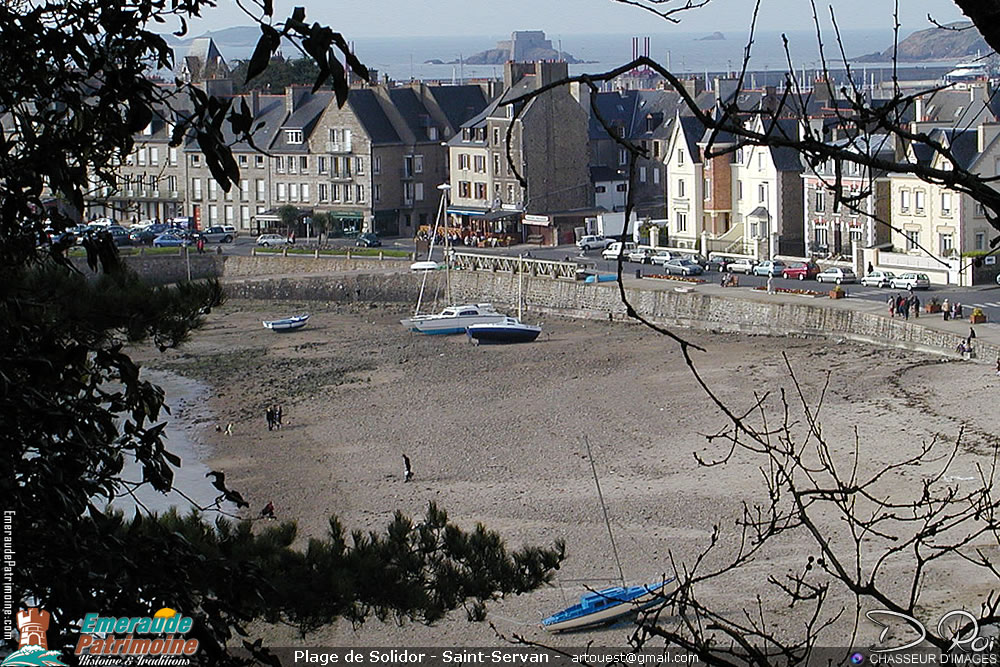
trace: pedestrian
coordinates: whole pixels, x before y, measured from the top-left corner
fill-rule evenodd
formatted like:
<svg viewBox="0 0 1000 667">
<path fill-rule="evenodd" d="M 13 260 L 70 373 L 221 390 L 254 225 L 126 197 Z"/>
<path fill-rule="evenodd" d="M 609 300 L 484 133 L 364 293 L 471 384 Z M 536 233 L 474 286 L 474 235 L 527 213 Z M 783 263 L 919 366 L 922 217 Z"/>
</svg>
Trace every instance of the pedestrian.
<svg viewBox="0 0 1000 667">
<path fill-rule="evenodd" d="M 870 261 L 867 266 L 867 273 L 870 275 L 874 270 L 873 264 Z"/>
<path fill-rule="evenodd" d="M 266 410 L 266 417 L 268 429 L 270 431 L 272 431 L 274 427 L 275 416 L 272 408 L 268 407 Z"/>
<path fill-rule="evenodd" d="M 890 318 L 894 318 L 896 307 L 896 296 L 889 296 L 887 302 Z"/>
<path fill-rule="evenodd" d="M 914 315 L 915 318 L 919 318 L 919 315 L 921 303 L 917 295 L 913 294 L 910 300 Z"/>
<path fill-rule="evenodd" d="M 962 311 L 962 307 L 959 302 L 955 302 L 954 307 L 953 305 L 952 319 L 961 319 L 963 315 Z"/>
<path fill-rule="evenodd" d="M 768 294 L 774 294 L 773 281 L 773 275 L 769 274 L 768 276 L 766 285 Z"/>
<path fill-rule="evenodd" d="M 280 429 L 282 425 L 282 408 L 279 404 L 274 411 L 275 426 Z"/>
<path fill-rule="evenodd" d="M 908 320 L 909 316 L 910 308 L 910 300 L 907 298 L 901 298 L 901 308 L 904 319 Z"/>
<path fill-rule="evenodd" d="M 976 338 L 976 334 L 974 328 L 970 326 L 969 334 L 966 341 L 967 342 L 967 346 L 971 348 L 971 343 L 972 339 Z"/>
<path fill-rule="evenodd" d="M 200 254 L 204 254 L 205 250 L 205 240 L 203 236 L 199 236 L 196 243 L 197 251 Z"/>
<path fill-rule="evenodd" d="M 413 472 L 410 459 L 406 454 L 403 454 L 404 466 L 404 482 L 408 482 L 412 480 L 413 476 Z"/>
<path fill-rule="evenodd" d="M 941 307 L 944 321 L 949 321 L 951 314 L 951 307 L 947 298 L 945 298 L 942 303 Z"/>
<path fill-rule="evenodd" d="M 269 501 L 261 511 L 259 517 L 261 518 L 276 519 L 274 512 L 274 507 L 273 502 Z"/>
</svg>

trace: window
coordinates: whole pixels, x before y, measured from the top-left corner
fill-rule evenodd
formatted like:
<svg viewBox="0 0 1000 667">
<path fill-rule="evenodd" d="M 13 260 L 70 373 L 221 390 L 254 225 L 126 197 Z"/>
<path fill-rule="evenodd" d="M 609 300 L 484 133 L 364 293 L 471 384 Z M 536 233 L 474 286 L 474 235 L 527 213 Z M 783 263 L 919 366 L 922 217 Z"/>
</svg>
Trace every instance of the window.
<svg viewBox="0 0 1000 667">
<path fill-rule="evenodd" d="M 495 175 L 499 175 L 501 169 L 500 154 L 495 152 L 493 155 L 493 171 Z"/>
<path fill-rule="evenodd" d="M 952 206 L 952 194 L 949 192 L 941 192 L 941 209 L 943 215 L 950 215 Z"/>
<path fill-rule="evenodd" d="M 757 161 L 757 166 L 758 170 L 764 170 L 764 155 L 763 151 L 759 151 L 757 155 L 758 160 Z"/>
<path fill-rule="evenodd" d="M 176 175 L 171 175 L 166 177 L 166 187 L 168 191 L 175 192 L 178 190 L 178 179 Z"/>
<path fill-rule="evenodd" d="M 172 166 L 177 164 L 177 148 L 172 146 L 169 150 L 169 164 Z"/>
<path fill-rule="evenodd" d="M 900 209 L 903 213 L 909 211 L 910 205 L 910 191 L 905 189 L 901 189 L 899 195 L 900 193 Z"/>
<path fill-rule="evenodd" d="M 468 170 L 470 167 L 470 156 L 464 153 L 458 155 L 458 168 L 462 170 Z"/>
<path fill-rule="evenodd" d="M 328 173 L 327 162 L 327 158 L 323 156 L 317 157 L 317 170 L 319 174 L 324 174 Z"/>
<path fill-rule="evenodd" d="M 923 190 L 914 190 L 914 206 L 917 213 L 922 213 L 924 210 L 924 196 L 925 194 Z"/>
<path fill-rule="evenodd" d="M 507 201 L 510 203 L 516 203 L 515 196 L 515 189 L 513 184 L 507 184 Z"/>
<path fill-rule="evenodd" d="M 303 134 L 302 130 L 285 130 L 285 136 L 286 142 L 290 144 L 303 144 Z"/>
<path fill-rule="evenodd" d="M 435 126 L 431 126 L 426 129 L 429 141 L 437 141 L 439 137 L 438 128 Z"/>
<path fill-rule="evenodd" d="M 420 182 L 416 182 L 414 189 L 414 197 L 415 201 L 424 201 L 424 184 Z"/>
<path fill-rule="evenodd" d="M 953 235 L 949 233 L 950 234 L 939 234 L 939 254 L 942 256 L 949 256 L 953 250 Z"/>
<path fill-rule="evenodd" d="M 487 194 L 487 184 L 484 182 L 475 182 L 475 198 L 477 199 L 486 200 L 488 195 Z"/>
<path fill-rule="evenodd" d="M 351 203 L 353 200 L 353 193 L 350 184 L 344 184 L 344 203 Z"/>
<path fill-rule="evenodd" d="M 224 208 L 224 218 L 226 223 L 232 225 L 235 219 L 234 208 L 232 205 L 226 205 Z"/>
<path fill-rule="evenodd" d="M 909 251 L 917 250 L 919 245 L 919 231 L 905 231 L 904 234 L 907 240 L 906 245 L 906 250 Z"/>
<path fill-rule="evenodd" d="M 471 183 L 467 181 L 459 181 L 459 196 L 465 198 L 469 198 L 471 195 Z"/>
<path fill-rule="evenodd" d="M 287 197 L 287 184 L 283 183 L 278 183 L 276 186 L 276 201 L 285 201 Z"/>
<path fill-rule="evenodd" d="M 150 166 L 159 166 L 159 149 L 156 147 L 152 147 L 149 149 L 150 155 Z"/>
<path fill-rule="evenodd" d="M 296 160 L 294 156 L 288 156 L 287 161 L 287 169 L 290 174 L 296 173 Z"/>
<path fill-rule="evenodd" d="M 208 206 L 209 220 L 209 225 L 214 226 L 218 224 L 219 220 L 219 213 L 218 206 L 214 204 Z"/>
<path fill-rule="evenodd" d="M 264 168 L 265 164 L 265 159 L 263 155 L 255 155 L 255 168 Z"/>
<path fill-rule="evenodd" d="M 301 184 L 301 188 L 302 202 L 308 203 L 311 201 L 310 196 L 310 186 L 307 182 L 306 183 Z"/>
<path fill-rule="evenodd" d="M 627 164 L 628 160 L 628 152 L 624 149 L 619 149 L 619 165 L 623 165 Z"/>
<path fill-rule="evenodd" d="M 381 174 L 381 156 L 373 156 L 373 163 L 372 168 L 373 174 Z"/>
<path fill-rule="evenodd" d="M 249 180 L 245 179 L 241 179 L 239 188 L 240 190 L 240 201 L 248 201 L 249 197 Z"/>
<path fill-rule="evenodd" d="M 686 197 L 685 179 L 679 179 L 677 183 L 677 197 Z"/>
<path fill-rule="evenodd" d="M 647 180 L 647 170 L 645 166 L 639 167 L 639 179 L 640 183 L 645 183 Z"/>
<path fill-rule="evenodd" d="M 653 175 L 653 183 L 655 184 L 659 184 L 660 182 L 660 171 L 658 167 L 654 167 L 652 171 Z"/>
<path fill-rule="evenodd" d="M 333 156 L 330 161 L 331 163 L 330 172 L 333 177 L 338 178 L 340 177 L 340 168 L 341 160 L 339 157 Z"/>
<path fill-rule="evenodd" d="M 381 184 L 373 184 L 373 201 L 377 203 L 381 201 Z"/>
<path fill-rule="evenodd" d="M 627 192 L 627 184 L 625 183 L 621 183 L 616 185 L 616 191 L 619 192 Z"/>
<path fill-rule="evenodd" d="M 818 227 L 814 229 L 814 247 L 828 249 L 828 231 L 826 228 Z"/>
<path fill-rule="evenodd" d="M 595 192 L 598 193 L 605 193 L 606 191 L 606 187 L 602 185 L 599 185 L 595 187 Z"/>
<path fill-rule="evenodd" d="M 241 153 L 238 157 L 238 163 L 240 168 L 249 168 L 249 156 Z"/>
<path fill-rule="evenodd" d="M 499 128 L 494 127 L 492 131 L 493 139 L 493 145 L 495 146 L 500 144 L 500 135 Z"/>
<path fill-rule="evenodd" d="M 766 203 L 767 199 L 767 183 L 761 183 L 758 187 L 758 199 L 759 203 Z"/>
<path fill-rule="evenodd" d="M 241 206 L 240 208 L 241 228 L 245 229 L 249 228 L 250 218 L 250 210 L 248 206 Z"/>
<path fill-rule="evenodd" d="M 213 178 L 208 180 L 208 198 L 213 200 L 217 198 L 218 194 L 218 182 Z"/>
<path fill-rule="evenodd" d="M 815 193 L 815 212 L 825 212 L 825 193 L 821 190 L 817 190 Z"/>
<path fill-rule="evenodd" d="M 743 181 L 738 179 L 737 184 L 737 196 L 738 200 L 742 201 L 744 196 L 743 193 Z M 708 181 L 706 178 L 705 190 L 706 194 L 706 198 L 708 198 L 709 186 Z"/>
<path fill-rule="evenodd" d="M 660 153 L 660 142 L 658 141 L 653 141 L 653 156 L 654 158 L 659 157 Z"/>
<path fill-rule="evenodd" d="M 324 202 L 328 201 L 329 193 L 328 184 L 322 183 L 318 185 L 318 199 L 320 202 Z"/>
<path fill-rule="evenodd" d="M 273 164 L 276 172 L 280 173 L 284 173 L 284 158 L 281 156 L 275 156 L 273 159 Z"/>
<path fill-rule="evenodd" d="M 975 250 L 985 250 L 985 238 L 986 236 L 984 232 L 977 232 L 975 235 Z"/>
<path fill-rule="evenodd" d="M 356 202 L 361 203 L 365 201 L 365 193 L 364 186 L 360 184 L 356 186 Z"/>
<path fill-rule="evenodd" d="M 413 155 L 413 161 L 414 173 L 418 174 L 423 173 L 424 167 L 423 155 Z M 485 165 L 484 170 L 485 172 Z"/>
<path fill-rule="evenodd" d="M 202 179 L 198 178 L 192 178 L 192 195 L 193 199 L 197 200 L 201 200 L 202 196 Z"/>
<path fill-rule="evenodd" d="M 300 193 L 300 187 L 298 183 L 293 183 L 289 185 L 289 200 L 293 202 L 299 201 Z"/>
<path fill-rule="evenodd" d="M 684 150 L 679 148 L 676 152 L 676 161 L 678 165 L 685 165 L 685 159 Z"/>
<path fill-rule="evenodd" d="M 686 222 L 687 220 L 687 214 L 682 212 L 676 212 L 676 228 L 677 232 L 685 232 L 687 228 Z"/>
<path fill-rule="evenodd" d="M 341 188 L 339 184 L 331 184 L 331 198 L 333 202 L 337 202 L 341 201 Z"/>
<path fill-rule="evenodd" d="M 201 154 L 193 154 L 191 157 L 191 166 L 196 167 L 201 167 Z"/>
<path fill-rule="evenodd" d="M 357 157 L 355 160 L 355 175 L 364 175 L 364 163 L 362 157 Z"/>
<path fill-rule="evenodd" d="M 299 171 L 304 174 L 308 172 L 308 156 L 299 156 Z"/>
<path fill-rule="evenodd" d="M 257 201 L 264 201 L 266 197 L 266 187 L 264 179 L 256 179 L 256 197 Z"/>
<path fill-rule="evenodd" d="M 478 173 L 486 173 L 486 157 L 483 155 L 474 155 L 474 161 L 475 171 Z"/>
</svg>

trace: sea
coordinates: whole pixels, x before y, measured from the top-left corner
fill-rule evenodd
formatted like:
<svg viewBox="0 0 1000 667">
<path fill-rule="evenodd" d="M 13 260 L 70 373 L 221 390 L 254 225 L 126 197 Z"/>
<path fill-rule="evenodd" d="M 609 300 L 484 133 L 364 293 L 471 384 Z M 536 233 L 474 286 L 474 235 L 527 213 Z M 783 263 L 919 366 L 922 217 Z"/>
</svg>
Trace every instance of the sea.
<svg viewBox="0 0 1000 667">
<path fill-rule="evenodd" d="M 456 83 L 479 78 L 502 78 L 503 65 L 464 65 L 466 57 L 494 47 L 498 41 L 510 39 L 510 35 L 490 35 L 471 35 L 357 38 L 352 40 L 355 52 L 363 63 L 394 80 L 403 81 L 414 79 Z M 722 33 L 723 39 L 706 40 L 704 33 L 675 32 L 667 34 L 638 34 L 640 56 L 644 53 L 646 37 L 649 42 L 649 56 L 675 73 L 703 75 L 707 72 L 716 75 L 738 71 L 743 62 L 748 34 L 734 32 Z M 814 31 L 763 31 L 756 33 L 748 69 L 761 73 L 812 72 L 824 67 Z M 633 35 L 584 34 L 562 35 L 546 32 L 554 48 L 586 62 L 569 66 L 571 74 L 604 72 L 629 62 L 633 55 Z M 885 50 L 892 44 L 893 32 L 885 29 L 845 30 L 842 37 L 845 52 L 850 59 Z M 832 70 L 843 70 L 844 62 L 835 39 L 830 35 L 824 35 L 826 66 Z M 876 73 L 876 81 L 891 77 L 891 64 L 855 64 L 851 67 L 859 74 L 866 72 Z M 953 63 L 899 63 L 900 67 L 929 67 L 954 65 Z M 783 34 L 788 43 L 787 52 L 783 42 Z M 434 64 L 435 59 L 446 64 Z"/>
</svg>

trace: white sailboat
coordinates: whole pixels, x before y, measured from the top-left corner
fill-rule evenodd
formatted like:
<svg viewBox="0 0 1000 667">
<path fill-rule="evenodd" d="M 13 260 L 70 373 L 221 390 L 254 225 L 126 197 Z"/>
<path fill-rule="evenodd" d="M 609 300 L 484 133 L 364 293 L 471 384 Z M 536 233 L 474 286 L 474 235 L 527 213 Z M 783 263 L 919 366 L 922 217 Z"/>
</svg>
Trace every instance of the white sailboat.
<svg viewBox="0 0 1000 667">
<path fill-rule="evenodd" d="M 420 314 L 428 272 L 441 267 L 432 258 L 437 231 L 445 212 L 447 197 L 451 185 L 443 184 L 438 186 L 442 193 L 438 214 L 431 235 L 431 241 L 427 261 L 413 263 L 410 269 L 424 271 L 414 316 L 400 320 L 401 324 L 411 331 L 426 334 L 456 334 L 465 333 L 468 327 L 476 324 L 502 321 L 506 317 L 494 309 L 492 305 L 487 303 L 467 304 L 448 307 L 436 314 Z M 449 271 L 449 249 L 446 243 L 446 260 L 443 266 Z"/>
</svg>

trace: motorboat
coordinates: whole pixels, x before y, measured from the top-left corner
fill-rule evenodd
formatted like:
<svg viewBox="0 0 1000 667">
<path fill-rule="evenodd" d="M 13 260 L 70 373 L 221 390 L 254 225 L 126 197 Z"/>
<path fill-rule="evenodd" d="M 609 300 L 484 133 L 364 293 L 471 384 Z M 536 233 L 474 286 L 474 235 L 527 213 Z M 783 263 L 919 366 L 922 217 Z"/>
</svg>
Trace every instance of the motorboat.
<svg viewBox="0 0 1000 667">
<path fill-rule="evenodd" d="M 299 329 L 306 325 L 309 318 L 309 314 L 303 314 L 286 318 L 276 320 L 264 321 L 262 323 L 264 327 L 276 332 L 287 332 Z"/>
<path fill-rule="evenodd" d="M 501 321 L 475 324 L 467 327 L 467 335 L 479 343 L 517 343 L 534 341 L 539 335 L 542 327 L 523 323 L 518 318 L 512 317 L 505 317 Z"/>
<path fill-rule="evenodd" d="M 985 62 L 976 61 L 958 63 L 951 71 L 944 75 L 944 79 L 949 82 L 970 81 L 984 79 L 988 78 L 989 74 L 988 68 Z"/>
<path fill-rule="evenodd" d="M 502 322 L 507 316 L 496 311 L 491 304 L 487 303 L 449 306 L 437 314 L 417 315 L 401 320 L 401 324 L 411 331 L 426 334 L 456 334 L 465 333 L 468 327 L 479 324 Z"/>
<path fill-rule="evenodd" d="M 582 595 L 578 603 L 543 619 L 542 627 L 552 633 L 576 630 L 609 623 L 627 615 L 652 606 L 663 601 L 666 595 L 662 590 L 675 579 L 671 577 L 646 585 L 614 587 Z"/>
</svg>

